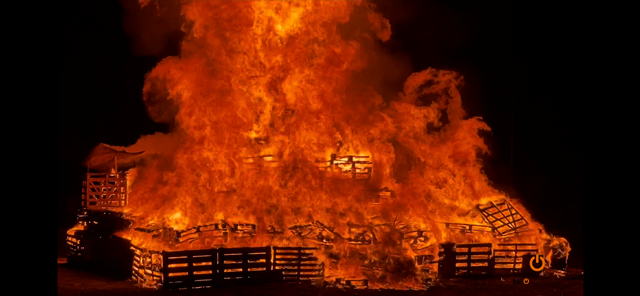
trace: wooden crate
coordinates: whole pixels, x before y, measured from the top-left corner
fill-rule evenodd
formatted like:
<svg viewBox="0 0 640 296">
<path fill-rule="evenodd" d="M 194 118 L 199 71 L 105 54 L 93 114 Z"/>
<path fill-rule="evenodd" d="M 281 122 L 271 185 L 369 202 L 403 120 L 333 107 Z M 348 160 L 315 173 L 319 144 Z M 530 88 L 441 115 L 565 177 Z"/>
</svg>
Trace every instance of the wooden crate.
<svg viewBox="0 0 640 296">
<path fill-rule="evenodd" d="M 83 182 L 82 193 L 82 207 L 91 210 L 105 210 L 122 208 L 127 205 L 127 200 L 128 196 L 127 191 L 127 177 L 125 172 L 120 172 L 118 173 L 87 173 L 86 178 Z"/>
<path fill-rule="evenodd" d="M 530 243 L 513 243 L 511 244 L 498 244 L 496 249 L 494 249 L 494 272 L 497 274 L 520 274 L 523 270 L 523 257 L 526 255 L 534 255 L 538 253 L 538 248 L 536 244 Z"/>
<path fill-rule="evenodd" d="M 274 270 L 282 271 L 284 281 L 296 281 L 294 282 L 311 281 L 324 279 L 324 263 L 318 264 L 318 259 L 315 255 L 315 251 L 319 248 L 299 247 L 273 247 L 274 257 L 273 264 Z"/>
</svg>

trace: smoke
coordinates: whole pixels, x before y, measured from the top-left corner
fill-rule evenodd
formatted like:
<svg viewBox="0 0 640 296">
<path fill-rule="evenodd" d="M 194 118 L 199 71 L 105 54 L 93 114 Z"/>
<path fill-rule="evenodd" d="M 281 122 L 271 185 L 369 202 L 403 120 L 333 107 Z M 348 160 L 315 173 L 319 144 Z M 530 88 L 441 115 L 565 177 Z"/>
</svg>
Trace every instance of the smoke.
<svg viewBox="0 0 640 296">
<path fill-rule="evenodd" d="M 174 55 L 178 53 L 180 40 L 182 39 L 183 33 L 181 28 L 183 20 L 180 14 L 181 6 L 181 1 L 168 1 L 148 0 L 144 1 L 128 0 L 120 0 L 124 10 L 124 16 L 123 25 L 126 32 L 130 37 L 134 54 L 141 56 L 150 56 L 158 58 L 163 58 L 169 55 Z"/>
</svg>

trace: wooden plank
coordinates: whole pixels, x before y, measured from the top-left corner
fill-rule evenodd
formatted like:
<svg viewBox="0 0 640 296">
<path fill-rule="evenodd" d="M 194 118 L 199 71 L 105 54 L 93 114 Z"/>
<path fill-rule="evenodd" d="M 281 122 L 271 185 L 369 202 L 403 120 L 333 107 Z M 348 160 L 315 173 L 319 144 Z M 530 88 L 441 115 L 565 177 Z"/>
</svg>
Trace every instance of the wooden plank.
<svg viewBox="0 0 640 296">
<path fill-rule="evenodd" d="M 219 254 L 226 254 L 224 255 L 231 254 L 236 254 L 247 253 L 251 254 L 256 253 L 266 253 L 270 252 L 270 247 L 248 247 L 246 248 L 231 248 L 233 249 L 225 248 L 219 248 L 218 251 Z"/>
<path fill-rule="evenodd" d="M 215 262 L 217 258 L 213 257 L 208 257 L 210 258 L 177 258 L 167 259 L 165 260 L 169 263 L 167 264 L 187 264 L 190 262 L 196 263 L 211 262 Z"/>
<path fill-rule="evenodd" d="M 169 273 L 179 273 L 193 271 L 193 272 L 202 271 L 214 271 L 215 269 L 215 265 L 196 265 L 191 267 L 187 266 L 179 267 L 168 267 L 166 271 L 167 275 Z"/>
<path fill-rule="evenodd" d="M 455 252 L 456 257 L 457 256 L 468 255 L 492 255 L 492 252 Z"/>
<path fill-rule="evenodd" d="M 314 263 L 275 263 L 273 264 L 274 268 L 276 266 L 281 267 L 279 266 L 296 267 L 300 266 L 303 267 L 313 267 L 320 266 L 320 264 Z"/>
<path fill-rule="evenodd" d="M 227 261 L 240 261 L 244 260 L 251 261 L 266 260 L 270 259 L 271 256 L 269 254 L 251 255 L 234 255 L 222 254 L 219 260 L 222 264 L 223 263 Z"/>
<path fill-rule="evenodd" d="M 481 263 L 488 262 L 491 260 L 489 259 L 457 259 L 456 262 L 456 264 L 461 263 Z"/>
<path fill-rule="evenodd" d="M 170 283 L 178 281 L 189 282 L 193 283 L 196 280 L 210 279 L 213 280 L 215 275 L 216 274 L 195 274 L 191 275 L 171 276 L 165 278 L 165 282 Z"/>
<path fill-rule="evenodd" d="M 314 252 L 305 253 L 287 252 L 285 253 L 276 253 L 276 257 L 285 256 L 299 256 L 303 257 L 312 256 L 314 255 Z"/>
<path fill-rule="evenodd" d="M 197 250 L 175 251 L 164 251 L 163 254 L 164 258 L 166 258 L 170 259 L 173 257 L 181 257 L 190 255 L 195 256 L 207 255 L 216 256 L 218 250 L 214 249 L 206 249 L 204 250 Z"/>
<path fill-rule="evenodd" d="M 241 272 L 224 272 L 219 275 L 223 278 L 229 277 L 233 278 L 237 278 L 241 277 L 246 279 L 250 277 L 269 276 L 270 271 L 259 271 L 243 272 L 239 271 Z"/>
<path fill-rule="evenodd" d="M 480 243 L 478 244 L 457 244 L 456 243 L 455 248 L 480 248 L 485 247 L 492 248 L 492 244 L 490 243 Z"/>
<path fill-rule="evenodd" d="M 284 250 L 288 251 L 291 250 L 318 250 L 321 248 L 311 247 L 273 247 L 274 251 L 277 253 L 279 252 L 277 251 Z"/>
<path fill-rule="evenodd" d="M 228 263 L 220 264 L 218 265 L 218 269 L 241 269 L 245 268 L 249 269 L 254 268 L 268 268 L 272 265 L 271 264 L 270 262 L 266 262 L 262 263 L 236 263 L 226 264 Z"/>
</svg>

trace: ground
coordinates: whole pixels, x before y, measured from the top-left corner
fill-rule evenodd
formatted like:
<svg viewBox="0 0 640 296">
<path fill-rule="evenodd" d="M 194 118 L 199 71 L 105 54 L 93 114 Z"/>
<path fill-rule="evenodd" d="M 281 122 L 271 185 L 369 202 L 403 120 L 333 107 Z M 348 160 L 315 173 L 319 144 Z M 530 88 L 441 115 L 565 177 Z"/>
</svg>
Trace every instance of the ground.
<svg viewBox="0 0 640 296">
<path fill-rule="evenodd" d="M 140 288 L 130 281 L 120 281 L 72 268 L 63 263 L 58 263 L 58 296 L 105 296 L 109 295 L 128 296 L 133 295 L 142 296 L 146 295 L 153 296 L 175 295 L 180 296 L 214 295 L 227 296 L 274 296 L 295 295 L 306 296 L 311 295 L 334 296 L 376 296 L 380 295 L 421 296 L 468 295 L 490 296 L 513 295 L 536 296 L 558 295 L 565 296 L 584 295 L 584 284 L 580 270 L 570 270 L 564 278 L 548 277 L 531 278 L 529 284 L 514 283 L 512 278 L 501 278 L 478 280 L 465 280 L 461 279 L 441 282 L 425 291 L 343 290 L 335 288 L 318 288 L 311 286 L 297 284 L 261 285 L 186 291 L 168 291 Z"/>
</svg>

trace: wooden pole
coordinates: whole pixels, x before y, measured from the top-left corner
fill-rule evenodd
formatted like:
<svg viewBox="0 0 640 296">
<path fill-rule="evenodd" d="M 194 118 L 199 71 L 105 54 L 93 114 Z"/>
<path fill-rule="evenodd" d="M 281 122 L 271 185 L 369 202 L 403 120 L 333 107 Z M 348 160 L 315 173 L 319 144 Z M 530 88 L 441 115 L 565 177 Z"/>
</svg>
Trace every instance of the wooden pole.
<svg viewBox="0 0 640 296">
<path fill-rule="evenodd" d="M 114 157 L 115 164 L 115 168 L 116 178 L 118 173 L 117 166 L 117 156 Z"/>
</svg>

